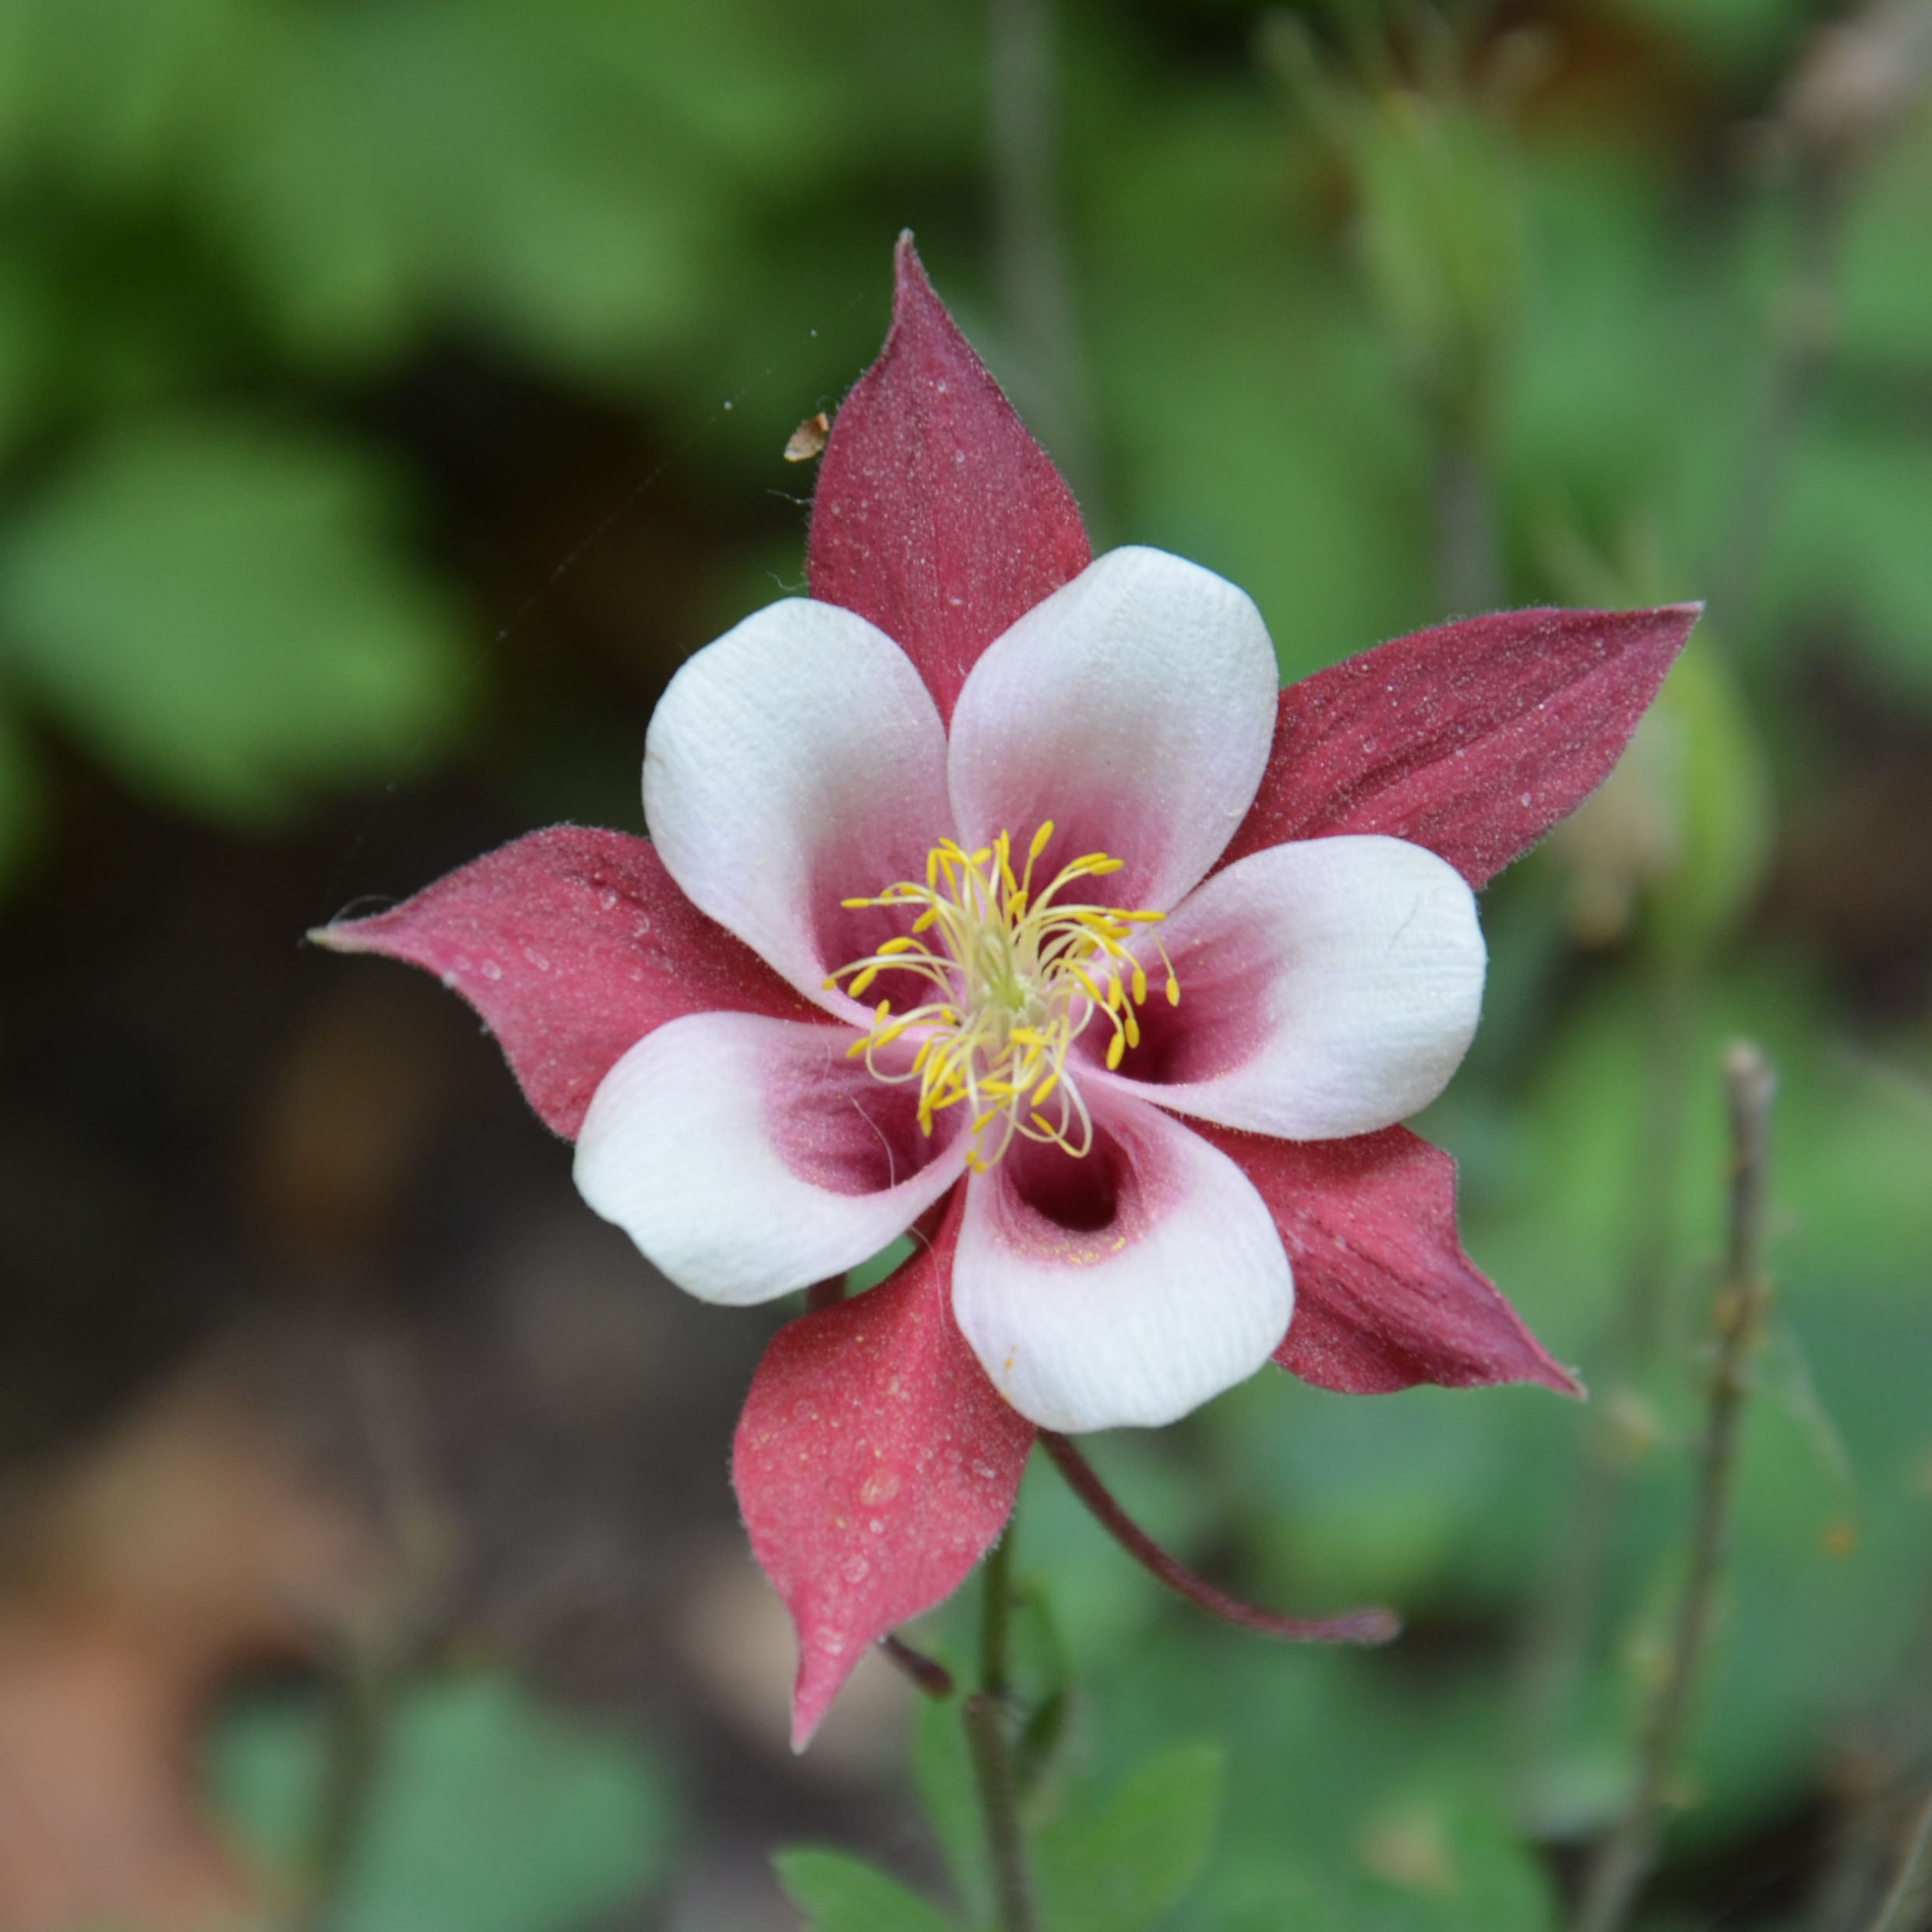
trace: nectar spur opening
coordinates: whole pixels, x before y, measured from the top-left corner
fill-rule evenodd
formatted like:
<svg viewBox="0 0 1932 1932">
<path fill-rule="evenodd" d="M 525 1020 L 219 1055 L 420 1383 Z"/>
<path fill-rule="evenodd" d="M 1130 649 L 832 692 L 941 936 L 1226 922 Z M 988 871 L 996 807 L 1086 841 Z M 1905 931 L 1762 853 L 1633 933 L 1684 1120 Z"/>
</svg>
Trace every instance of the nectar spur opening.
<svg viewBox="0 0 1932 1932">
<path fill-rule="evenodd" d="M 882 999 L 869 1029 L 848 1051 L 883 1081 L 919 1083 L 919 1126 L 929 1137 L 936 1114 L 961 1105 L 970 1112 L 968 1166 L 983 1172 L 999 1162 L 1017 1134 L 1084 1158 L 1094 1145 L 1093 1122 L 1066 1064 L 1073 1045 L 1096 1021 L 1111 1029 L 1104 1061 L 1112 1070 L 1141 1038 L 1135 1009 L 1149 997 L 1146 968 L 1126 948 L 1136 929 L 1160 922 L 1162 912 L 1119 909 L 1088 902 L 1078 888 L 1121 869 L 1123 862 L 1101 851 L 1076 858 L 1035 891 L 1034 871 L 1056 830 L 1050 820 L 1035 831 L 1017 875 L 1008 832 L 974 852 L 946 839 L 929 851 L 924 882 L 897 881 L 875 896 L 843 900 L 846 908 L 904 908 L 915 913 L 909 931 L 830 975 L 823 985 L 862 999 L 882 971 L 907 971 L 929 983 L 933 996 L 901 1013 Z M 1171 961 L 1157 939 L 1168 1001 L 1178 1006 L 1181 990 Z M 916 1046 L 908 1066 L 901 1054 L 883 1061 L 883 1051 L 903 1039 Z"/>
</svg>

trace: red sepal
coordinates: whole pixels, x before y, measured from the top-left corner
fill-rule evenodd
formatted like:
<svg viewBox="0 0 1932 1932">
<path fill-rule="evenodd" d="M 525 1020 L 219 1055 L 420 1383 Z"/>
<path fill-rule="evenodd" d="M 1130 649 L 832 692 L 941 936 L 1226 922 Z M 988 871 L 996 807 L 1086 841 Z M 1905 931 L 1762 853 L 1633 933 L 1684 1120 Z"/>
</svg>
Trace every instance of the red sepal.
<svg viewBox="0 0 1932 1932">
<path fill-rule="evenodd" d="M 1086 567 L 1092 553 L 1073 495 L 932 291 L 908 233 L 897 244 L 894 320 L 880 358 L 857 383 L 837 414 L 821 464 L 810 527 L 809 573 L 811 595 L 855 611 L 893 637 L 913 659 L 947 721 L 969 670 L 989 644 L 1031 608 Z"/>
<path fill-rule="evenodd" d="M 624 1052 L 654 1028 L 685 1014 L 726 1010 L 800 1019 L 824 1018 L 736 938 L 696 909 L 670 877 L 648 841 L 616 832 L 562 825 L 525 836 L 459 869 L 386 913 L 330 924 L 310 936 L 337 952 L 381 954 L 425 968 L 466 999 L 492 1029 L 534 1109 L 559 1135 L 574 1139 L 597 1085 Z"/>
<path fill-rule="evenodd" d="M 1401 1127 L 1329 1142 L 1292 1142 L 1190 1123 L 1243 1169 L 1267 1204 L 1292 1261 L 1296 1293 L 1293 1319 L 1274 1360 L 1304 1380 L 1343 1394 L 1380 1394 L 1426 1383 L 1455 1388 L 1529 1380 L 1574 1396 L 1581 1387 L 1548 1355 L 1503 1296 L 1463 1253 L 1455 1229 L 1455 1165 L 1449 1155 Z"/>
<path fill-rule="evenodd" d="M 997 1394 L 957 1328 L 949 1299 L 961 1192 L 958 1190 L 936 1239 L 871 1292 L 795 1320 L 773 1339 L 756 1373 L 735 1438 L 734 1482 L 756 1557 L 786 1602 L 798 1632 L 801 1657 L 793 1703 L 793 1746 L 802 1750 L 852 1669 L 876 1638 L 943 1600 L 960 1585 L 1008 1519 L 1035 1430 Z"/>
<path fill-rule="evenodd" d="M 1253 808 L 1221 860 L 1222 865 L 1275 844 L 1334 834 L 1387 834 L 1437 851 L 1478 887 L 1538 841 L 1606 777 L 1698 618 L 1701 605 L 1618 613 L 1535 609 L 1470 619 L 1402 637 L 1297 682 L 1282 692 L 1271 756 Z"/>
</svg>

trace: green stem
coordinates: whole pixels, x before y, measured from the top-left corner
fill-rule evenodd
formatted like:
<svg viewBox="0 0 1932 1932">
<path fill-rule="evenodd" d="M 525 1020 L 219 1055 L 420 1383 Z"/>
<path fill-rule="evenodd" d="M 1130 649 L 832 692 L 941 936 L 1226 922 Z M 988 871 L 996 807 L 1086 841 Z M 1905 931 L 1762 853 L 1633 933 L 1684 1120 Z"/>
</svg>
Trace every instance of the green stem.
<svg viewBox="0 0 1932 1932">
<path fill-rule="evenodd" d="M 325 1724 L 322 1781 L 310 1842 L 302 1905 L 297 1920 L 298 1932 L 327 1932 L 342 1903 L 371 1806 L 381 1765 L 386 1717 L 395 1686 L 391 1662 L 381 1645 L 353 1645 L 333 1687 Z"/>
<path fill-rule="evenodd" d="M 1035 1932 L 1036 1927 L 1003 1701 L 1007 1687 L 1007 1646 L 1011 1606 L 1010 1568 L 1013 1532 L 1011 1522 L 986 1560 L 981 1635 L 980 1687 L 964 1701 L 962 1712 L 982 1816 L 1000 1932 Z"/>
<path fill-rule="evenodd" d="M 1763 1265 L 1769 1164 L 1769 1119 L 1776 1081 L 1768 1063 L 1757 1048 L 1740 1042 L 1726 1056 L 1725 1078 L 1732 1140 L 1729 1251 L 1712 1316 L 1715 1356 L 1710 1378 L 1690 1567 L 1676 1617 L 1668 1667 L 1645 1728 L 1637 1786 L 1622 1821 L 1601 1846 L 1588 1874 L 1575 1932 L 1620 1932 L 1655 1863 L 1675 1763 L 1709 1637 L 1717 1585 L 1725 1557 L 1741 1419 L 1749 1388 L 1749 1364 L 1760 1336 L 1770 1296 Z"/>
</svg>

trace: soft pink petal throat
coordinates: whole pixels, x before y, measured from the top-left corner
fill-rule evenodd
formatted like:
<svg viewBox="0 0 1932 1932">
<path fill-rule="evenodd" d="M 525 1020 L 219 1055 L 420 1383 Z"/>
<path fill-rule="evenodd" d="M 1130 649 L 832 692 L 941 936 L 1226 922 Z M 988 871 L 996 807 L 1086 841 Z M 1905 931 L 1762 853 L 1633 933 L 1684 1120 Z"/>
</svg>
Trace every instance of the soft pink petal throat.
<svg viewBox="0 0 1932 1932">
<path fill-rule="evenodd" d="M 843 1028 L 728 1014 L 691 1015 L 658 1030 L 629 1052 L 599 1088 L 579 1137 L 574 1177 L 587 1204 L 624 1230 L 669 1278 L 700 1299 L 740 1306 L 770 1299 L 853 1267 L 899 1236 L 954 1183 L 964 1162 L 956 1123 L 945 1122 L 930 1136 L 918 1130 L 910 1091 L 873 1078 L 847 1053 L 856 1035 Z"/>
<path fill-rule="evenodd" d="M 1039 1426 L 1070 1433 L 1121 1426 L 1154 1426 L 1175 1419 L 1256 1372 L 1281 1341 L 1294 1306 L 1290 1265 L 1263 1202 L 1236 1163 L 1186 1126 L 1136 1098 L 1095 1088 L 1094 1151 L 1078 1161 L 1056 1148 L 1020 1143 L 993 1172 L 971 1177 L 952 1289 L 960 1326 L 997 1389 Z"/>
<path fill-rule="evenodd" d="M 1394 1123 L 1436 1098 L 1465 1055 L 1479 1019 L 1487 959 L 1471 890 L 1451 865 L 1418 845 L 1389 837 L 1343 835 L 1269 848 L 1218 872 L 1156 929 L 1183 991 L 1177 1007 L 1151 1006 L 1141 1046 L 1124 1056 L 1116 1080 L 1182 1114 L 1301 1141 L 1357 1135 Z"/>
</svg>

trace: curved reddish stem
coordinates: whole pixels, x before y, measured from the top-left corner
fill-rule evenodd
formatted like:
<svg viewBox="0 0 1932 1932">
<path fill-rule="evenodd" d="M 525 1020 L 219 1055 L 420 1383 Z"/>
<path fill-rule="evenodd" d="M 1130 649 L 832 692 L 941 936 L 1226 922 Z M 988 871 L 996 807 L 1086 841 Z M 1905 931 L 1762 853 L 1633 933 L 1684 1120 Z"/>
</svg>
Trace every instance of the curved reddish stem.
<svg viewBox="0 0 1932 1932">
<path fill-rule="evenodd" d="M 1386 1643 L 1398 1634 L 1401 1622 L 1393 1611 L 1377 1606 L 1322 1620 L 1280 1616 L 1225 1593 L 1197 1575 L 1154 1542 L 1127 1516 L 1086 1460 L 1066 1437 L 1042 1430 L 1038 1438 L 1076 1494 L 1126 1552 L 1162 1583 L 1192 1603 L 1229 1623 L 1264 1636 L 1289 1641 L 1372 1645 Z"/>
<path fill-rule="evenodd" d="M 952 1675 L 944 1666 L 890 1633 L 877 1639 L 880 1652 L 927 1695 L 941 1700 L 952 1697 L 956 1687 Z"/>
</svg>

